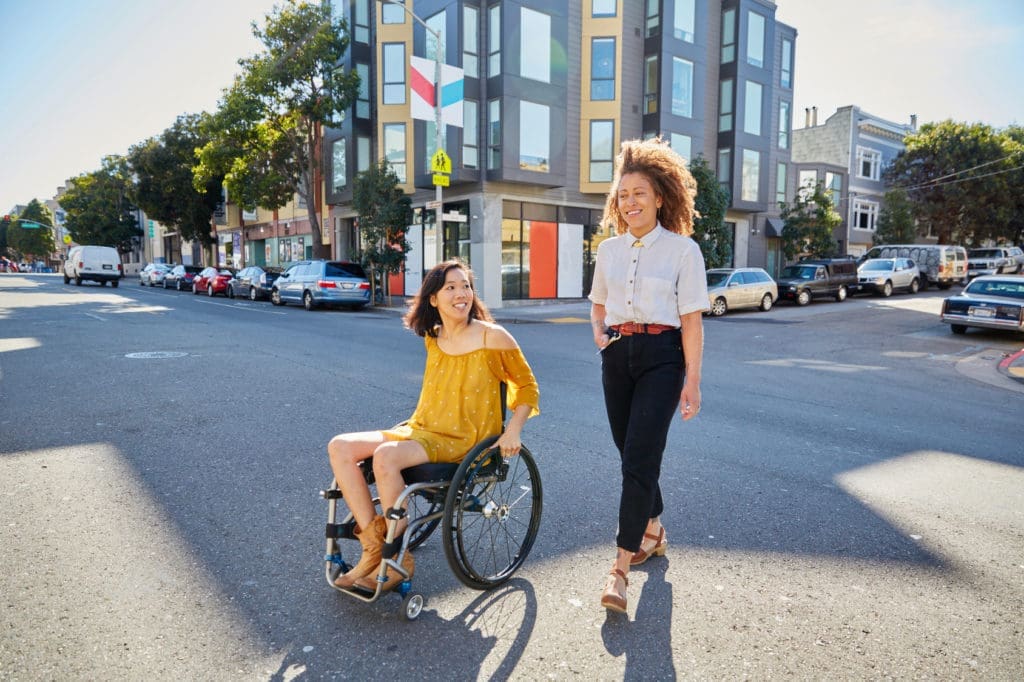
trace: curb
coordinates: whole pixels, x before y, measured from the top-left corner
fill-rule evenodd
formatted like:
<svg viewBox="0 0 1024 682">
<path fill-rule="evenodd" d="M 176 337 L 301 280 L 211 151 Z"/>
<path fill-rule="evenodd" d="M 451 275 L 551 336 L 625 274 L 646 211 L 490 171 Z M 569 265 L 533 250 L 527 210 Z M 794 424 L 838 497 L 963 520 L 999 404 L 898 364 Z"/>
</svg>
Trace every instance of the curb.
<svg viewBox="0 0 1024 682">
<path fill-rule="evenodd" d="M 998 367 L 999 371 L 1004 375 L 1019 382 L 1024 383 L 1024 348 L 1016 352 L 1008 354 L 999 362 Z"/>
</svg>

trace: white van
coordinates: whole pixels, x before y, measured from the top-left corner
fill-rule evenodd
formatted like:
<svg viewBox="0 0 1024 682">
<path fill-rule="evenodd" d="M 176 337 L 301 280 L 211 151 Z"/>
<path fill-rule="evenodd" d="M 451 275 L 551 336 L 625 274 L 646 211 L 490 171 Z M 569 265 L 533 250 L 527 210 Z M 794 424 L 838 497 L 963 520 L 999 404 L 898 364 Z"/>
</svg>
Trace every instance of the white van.
<svg viewBox="0 0 1024 682">
<path fill-rule="evenodd" d="M 72 247 L 63 265 L 63 275 L 64 283 L 68 284 L 73 279 L 76 285 L 81 285 L 83 281 L 89 280 L 98 282 L 104 287 L 109 281 L 113 287 L 117 287 L 123 274 L 123 266 L 117 251 L 114 247 L 87 245 Z"/>
<path fill-rule="evenodd" d="M 879 258 L 908 258 L 914 261 L 920 271 L 920 286 L 922 290 L 932 284 L 941 289 L 949 289 L 954 283 L 965 284 L 968 276 L 968 261 L 966 248 L 960 246 L 933 244 L 887 244 L 873 247 L 857 260 L 861 263 L 868 259 Z"/>
</svg>

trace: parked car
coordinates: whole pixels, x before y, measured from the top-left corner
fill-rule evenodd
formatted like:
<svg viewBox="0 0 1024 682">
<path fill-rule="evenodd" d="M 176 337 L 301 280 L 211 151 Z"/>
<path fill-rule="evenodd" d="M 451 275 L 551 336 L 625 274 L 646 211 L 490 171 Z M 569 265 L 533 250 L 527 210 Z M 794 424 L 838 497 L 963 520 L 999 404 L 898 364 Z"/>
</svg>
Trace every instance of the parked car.
<svg viewBox="0 0 1024 682">
<path fill-rule="evenodd" d="M 151 268 L 149 271 L 148 281 L 144 283 L 152 287 L 161 286 L 162 288 L 166 275 L 174 268 L 173 264 L 166 264 L 158 263 L 146 267 Z"/>
<path fill-rule="evenodd" d="M 851 290 L 856 290 L 858 285 L 857 264 L 850 258 L 838 258 L 834 259 L 803 259 L 798 263 L 785 267 L 777 280 L 779 298 L 795 301 L 799 305 L 807 305 L 815 297 L 833 297 L 838 301 L 844 301 Z"/>
<path fill-rule="evenodd" d="M 193 283 L 194 277 L 202 271 L 203 267 L 195 265 L 176 265 L 164 276 L 163 285 L 165 289 L 173 288 L 179 291 L 186 290 L 191 291 L 193 288 Z"/>
<path fill-rule="evenodd" d="M 731 309 L 756 307 L 763 311 L 769 311 L 778 297 L 778 289 L 776 283 L 767 272 L 760 268 L 737 268 L 731 269 L 722 268 L 707 270 L 706 277 L 710 307 L 710 315 L 721 316 Z"/>
<path fill-rule="evenodd" d="M 68 284 L 72 280 L 79 286 L 85 281 L 97 281 L 103 287 L 109 282 L 112 287 L 117 287 L 124 273 L 119 254 L 115 248 L 106 246 L 88 245 L 71 247 L 63 266 L 63 276 L 64 284 Z"/>
<path fill-rule="evenodd" d="M 920 272 L 914 261 L 906 258 L 879 258 L 866 260 L 858 268 L 859 291 L 874 293 L 886 297 L 890 296 L 896 289 L 905 290 L 911 293 L 918 293 L 920 286 Z"/>
<path fill-rule="evenodd" d="M 1024 273 L 1024 249 L 1017 247 L 1008 247 L 1009 255 L 1013 260 L 1017 267 L 1013 270 L 1016 274 Z"/>
<path fill-rule="evenodd" d="M 240 270 L 228 284 L 227 294 L 230 299 L 236 296 L 246 297 L 253 301 L 263 298 L 268 298 L 273 284 L 283 271 L 282 268 L 270 266 L 250 266 Z"/>
<path fill-rule="evenodd" d="M 342 261 L 315 260 L 298 262 L 292 265 L 276 279 L 271 288 L 270 299 L 274 305 L 283 305 L 289 302 L 301 302 L 308 311 L 320 305 L 348 305 L 356 309 L 366 306 L 370 301 L 370 284 L 360 264 Z"/>
<path fill-rule="evenodd" d="M 920 280 L 920 288 L 924 289 L 931 285 L 935 285 L 940 289 L 948 289 L 954 284 L 965 284 L 967 280 L 967 250 L 961 246 L 936 244 L 932 245 L 922 244 L 900 244 L 895 245 L 881 245 L 873 247 L 859 259 L 860 263 L 873 258 L 907 258 L 914 261 L 919 268 Z"/>
<path fill-rule="evenodd" d="M 941 315 L 942 322 L 950 324 L 952 333 L 963 334 L 970 327 L 1011 330 L 1024 333 L 1024 277 L 1005 276 L 981 276 L 973 280 L 959 293 L 944 300 Z"/>
<path fill-rule="evenodd" d="M 1008 248 L 1000 247 L 993 247 L 989 248 L 976 248 L 968 251 L 968 278 L 984 275 L 993 275 L 1014 272 L 1018 271 L 1016 262 L 1010 253 Z"/>
<path fill-rule="evenodd" d="M 226 295 L 227 289 L 227 285 L 234 275 L 234 271 L 231 268 L 210 266 L 205 268 L 193 278 L 193 293 L 198 294 L 205 293 L 211 297 L 220 294 Z"/>
</svg>

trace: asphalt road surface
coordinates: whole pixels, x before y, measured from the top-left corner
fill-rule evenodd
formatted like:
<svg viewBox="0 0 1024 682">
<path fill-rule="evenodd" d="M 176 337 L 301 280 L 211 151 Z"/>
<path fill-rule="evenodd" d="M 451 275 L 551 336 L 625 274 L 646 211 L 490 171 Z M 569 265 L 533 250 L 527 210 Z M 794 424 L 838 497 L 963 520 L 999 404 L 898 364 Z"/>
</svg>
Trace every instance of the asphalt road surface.
<svg viewBox="0 0 1024 682">
<path fill-rule="evenodd" d="M 1001 354 L 1021 349 L 1021 337 L 974 331 L 955 337 L 936 318 L 941 292 L 776 308 L 706 320 L 704 406 L 697 420 L 673 424 L 662 473 L 669 551 L 630 574 L 628 617 L 606 614 L 597 601 L 613 556 L 618 469 L 600 394 L 599 370 L 583 303 L 504 309 L 496 313 L 517 338 L 541 382 L 542 414 L 528 423 L 523 438 L 538 458 L 544 485 L 543 523 L 531 556 L 509 583 L 489 592 L 473 592 L 452 576 L 437 536 L 417 552 L 416 590 L 427 596 L 426 610 L 415 623 L 402 620 L 396 595 L 366 606 L 332 590 L 323 579 L 325 504 L 316 493 L 329 482 L 324 444 L 337 432 L 387 427 L 409 416 L 419 395 L 423 342 L 402 328 L 396 311 L 314 311 L 143 288 L 129 278 L 118 288 L 64 285 L 57 276 L 6 274 L 0 285 L 0 680 L 624 679 L 731 679 L 1024 678 L 1024 385 L 994 371 Z"/>
</svg>

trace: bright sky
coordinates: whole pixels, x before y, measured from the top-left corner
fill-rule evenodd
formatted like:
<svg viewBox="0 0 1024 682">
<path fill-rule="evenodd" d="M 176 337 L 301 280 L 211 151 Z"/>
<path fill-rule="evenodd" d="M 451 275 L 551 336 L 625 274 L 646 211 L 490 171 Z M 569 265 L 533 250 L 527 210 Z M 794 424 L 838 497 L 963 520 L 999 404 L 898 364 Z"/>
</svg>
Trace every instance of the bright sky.
<svg viewBox="0 0 1024 682">
<path fill-rule="evenodd" d="M 163 132 L 179 114 L 214 110 L 222 90 L 238 71 L 237 59 L 259 50 L 249 25 L 271 9 L 274 0 L 0 0 L 0 24 L 5 34 L 0 51 L 0 212 L 33 199 L 50 199 L 67 178 L 99 168 L 103 155 L 125 154 L 130 146 Z M 948 118 L 983 122 L 999 127 L 1024 120 L 1024 0 L 778 0 L 777 18 L 798 29 L 795 71 L 794 127 L 803 127 L 805 107 L 818 106 L 820 123 L 838 107 L 854 104 L 873 114 L 899 122 L 916 112 L 920 123 Z"/>
</svg>

